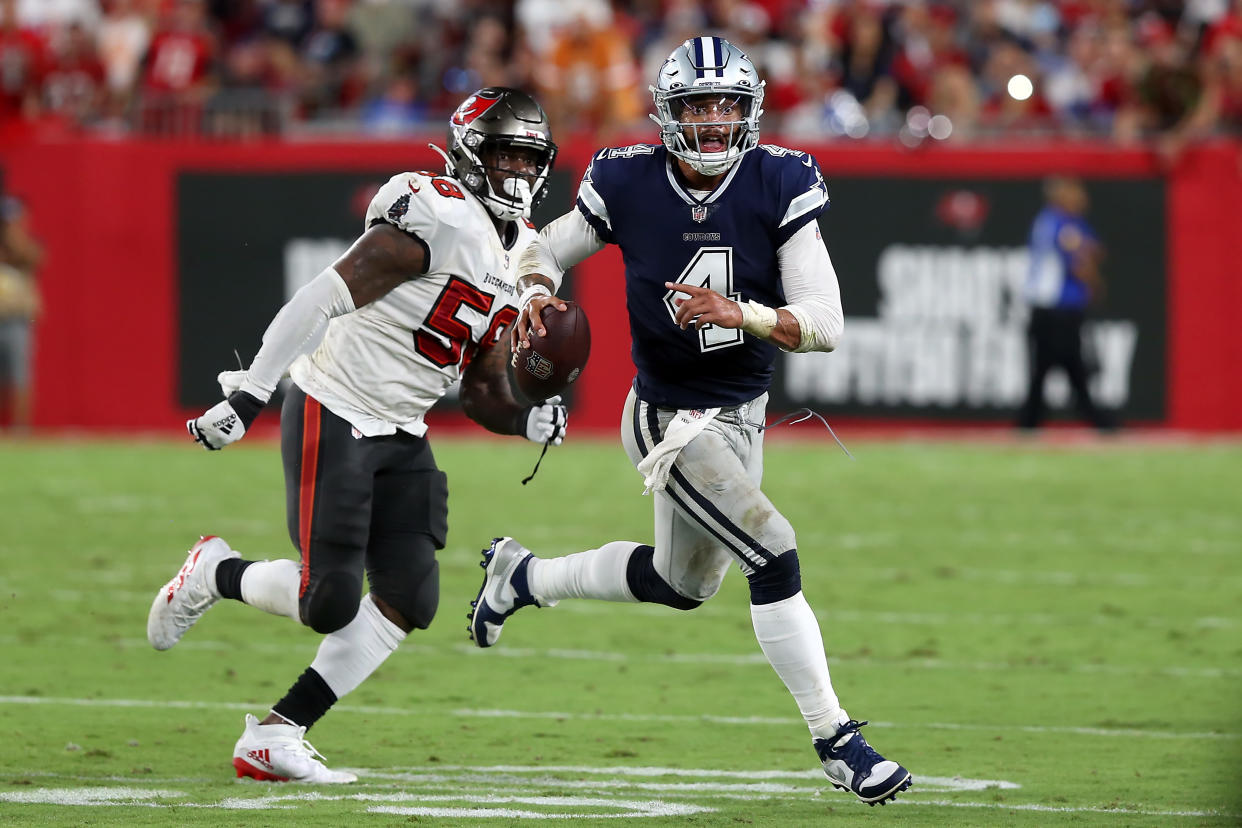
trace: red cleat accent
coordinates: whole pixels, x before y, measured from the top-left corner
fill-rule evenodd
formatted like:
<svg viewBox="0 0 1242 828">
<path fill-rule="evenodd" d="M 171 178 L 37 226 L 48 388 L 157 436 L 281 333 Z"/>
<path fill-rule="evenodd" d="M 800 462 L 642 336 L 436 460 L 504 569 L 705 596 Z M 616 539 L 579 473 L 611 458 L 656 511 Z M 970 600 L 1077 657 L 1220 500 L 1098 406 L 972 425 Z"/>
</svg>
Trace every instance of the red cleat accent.
<svg viewBox="0 0 1242 828">
<path fill-rule="evenodd" d="M 256 767 L 239 757 L 233 759 L 233 765 L 239 778 L 247 777 L 262 781 L 288 782 L 289 778 L 276 775 Z"/>
</svg>

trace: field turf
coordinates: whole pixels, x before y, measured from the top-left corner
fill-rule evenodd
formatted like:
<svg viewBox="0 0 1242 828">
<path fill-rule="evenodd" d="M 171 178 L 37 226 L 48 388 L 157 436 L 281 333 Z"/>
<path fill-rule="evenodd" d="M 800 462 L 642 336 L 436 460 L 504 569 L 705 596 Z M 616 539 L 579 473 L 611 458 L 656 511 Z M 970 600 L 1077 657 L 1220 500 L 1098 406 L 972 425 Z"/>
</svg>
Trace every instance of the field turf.
<svg viewBox="0 0 1242 828">
<path fill-rule="evenodd" d="M 210 455 L 182 442 L 0 441 L 0 825 L 520 825 L 554 817 L 576 825 L 796 825 L 1109 826 L 1238 825 L 1242 811 L 1242 444 L 1118 440 L 854 441 L 852 462 L 829 442 L 771 442 L 764 488 L 797 529 L 805 592 L 820 619 L 838 693 L 875 747 L 913 770 L 915 787 L 884 808 L 870 808 L 827 786 L 793 702 L 761 655 L 750 628 L 745 579 L 734 570 L 717 598 L 690 614 L 655 606 L 576 602 L 517 614 L 492 652 L 471 649 L 464 615 L 479 585 L 479 551 L 493 535 L 512 534 L 541 554 L 564 554 L 616 539 L 651 540 L 650 504 L 618 444 L 585 442 L 551 450 L 534 482 L 521 487 L 538 449 L 520 441 L 435 439 L 437 458 L 450 479 L 450 536 L 441 555 L 441 610 L 430 630 L 414 633 L 372 679 L 346 698 L 309 735 L 333 766 L 358 769 L 360 784 L 339 789 L 234 780 L 229 758 L 246 711 L 262 715 L 312 659 L 318 638 L 307 629 L 232 602 L 220 604 L 173 651 L 155 653 L 144 640 L 147 606 L 200 533 L 220 534 L 248 557 L 290 556 L 277 447 L 261 440 Z"/>
</svg>

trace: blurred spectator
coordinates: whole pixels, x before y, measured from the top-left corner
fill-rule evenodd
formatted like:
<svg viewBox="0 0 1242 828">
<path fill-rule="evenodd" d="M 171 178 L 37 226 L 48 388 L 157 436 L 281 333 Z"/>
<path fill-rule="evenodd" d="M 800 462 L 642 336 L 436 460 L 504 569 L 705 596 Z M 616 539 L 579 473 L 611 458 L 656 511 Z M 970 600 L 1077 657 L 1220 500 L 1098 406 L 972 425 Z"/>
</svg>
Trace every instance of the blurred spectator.
<svg viewBox="0 0 1242 828">
<path fill-rule="evenodd" d="M 208 25 L 203 0 L 172 0 L 171 9 L 165 13 L 147 54 L 142 81 L 142 110 L 140 122 L 144 131 L 168 134 L 193 134 L 199 132 L 203 105 L 214 84 L 215 39 Z"/>
<path fill-rule="evenodd" d="M 1205 61 L 1205 109 L 1197 126 L 1206 126 L 1203 122 L 1210 119 L 1224 126 L 1235 134 L 1242 131 L 1242 18 L 1226 29 L 1220 29 L 1213 33 L 1212 44 Z"/>
<path fill-rule="evenodd" d="M 983 68 L 982 77 L 987 96 L 982 108 L 981 123 L 993 130 L 1020 130 L 1029 131 L 1049 129 L 1052 112 L 1043 95 L 1041 78 L 1034 58 L 1015 39 L 1005 39 L 994 46 Z"/>
<path fill-rule="evenodd" d="M 108 117 L 121 117 L 127 109 L 139 76 L 142 61 L 151 39 L 152 28 L 150 20 L 139 9 L 135 0 L 112 0 L 97 30 L 97 47 L 105 72 L 107 91 L 103 114 Z"/>
<path fill-rule="evenodd" d="M 1082 329 L 1088 306 L 1102 298 L 1104 287 L 1099 268 L 1103 250 L 1098 237 L 1084 217 L 1090 201 L 1081 180 L 1067 177 L 1053 177 L 1045 182 L 1046 205 L 1033 222 L 1030 240 L 1030 269 L 1023 296 L 1030 306 L 1028 329 L 1029 380 L 1027 397 L 1018 414 L 1017 425 L 1026 430 L 1038 428 L 1045 418 L 1045 381 L 1051 369 L 1060 368 L 1065 372 L 1080 416 L 1097 429 L 1107 431 L 1115 427 L 1113 420 L 1094 403 L 1088 387 L 1089 374 L 1083 348 Z"/>
<path fill-rule="evenodd" d="M 893 62 L 892 71 L 900 89 L 902 106 L 928 105 L 936 83 L 942 73 L 968 75 L 969 62 L 966 53 L 957 43 L 956 33 L 957 13 L 952 7 L 943 4 L 927 5 L 921 2 L 912 2 L 904 6 L 896 23 L 897 50 Z"/>
<path fill-rule="evenodd" d="M 262 26 L 265 33 L 282 40 L 297 48 L 310 32 L 314 24 L 314 12 L 311 0 L 268 0 L 262 7 Z"/>
<path fill-rule="evenodd" d="M 45 58 L 44 43 L 34 31 L 20 26 L 17 11 L 17 0 L 0 0 L 0 122 L 10 118 L 34 118 L 39 112 L 39 92 Z"/>
<path fill-rule="evenodd" d="M 51 32 L 74 23 L 81 25 L 88 31 L 93 32 L 100 18 L 99 0 L 18 0 L 17 7 L 19 18 L 24 26 Z"/>
<path fill-rule="evenodd" d="M 81 24 L 73 22 L 53 37 L 47 65 L 42 77 L 42 101 L 47 111 L 79 123 L 88 123 L 100 113 L 106 92 L 106 72 L 97 52 L 94 40 Z"/>
<path fill-rule="evenodd" d="M 929 137 L 955 140 L 1030 132 L 1090 135 L 1153 145 L 1170 161 L 1201 135 L 1242 129 L 1242 81 L 1237 67 L 1242 30 L 1242 0 L 809 0 L 0 0 L 0 123 L 40 118 L 48 103 L 43 74 L 75 26 L 95 38 L 106 78 L 106 95 L 63 95 L 67 78 L 59 78 L 54 108 L 86 125 L 135 126 L 169 134 L 196 132 L 236 136 L 296 129 L 392 129 L 398 123 L 445 116 L 467 91 L 489 84 L 540 90 L 560 128 L 618 133 L 636 125 L 651 108 L 641 77 L 653 75 L 673 47 L 706 31 L 725 35 L 746 51 L 766 78 L 767 133 L 855 138 L 896 136 L 910 147 Z M 94 75 L 75 62 L 74 83 Z"/>
<path fill-rule="evenodd" d="M 588 130 L 605 137 L 635 124 L 644 111 L 640 108 L 638 76 L 631 44 L 622 32 L 610 27 L 611 11 L 606 5 L 585 0 L 565 4 L 562 17 L 554 28 L 552 41 L 545 59 L 537 61 L 534 79 L 556 133 Z"/>
<path fill-rule="evenodd" d="M 1197 69 L 1189 62 L 1187 50 L 1172 28 L 1160 18 L 1151 17 L 1140 22 L 1139 33 L 1147 61 L 1135 84 L 1138 125 L 1143 129 L 1163 132 L 1178 128 L 1199 105 L 1203 90 L 1203 82 Z"/>
<path fill-rule="evenodd" d="M 357 42 L 346 21 L 350 0 L 316 0 L 314 6 L 315 13 L 311 29 L 305 36 L 300 49 L 306 76 L 301 112 L 310 117 L 323 112 L 337 112 L 348 109 L 361 101 L 363 90 Z"/>
<path fill-rule="evenodd" d="M 510 47 L 508 30 L 499 18 L 484 15 L 475 22 L 469 33 L 464 56 L 464 68 L 475 81 L 474 85 L 480 88 L 490 86 L 519 86 L 524 84 L 516 77 L 518 70 L 509 59 Z"/>
<path fill-rule="evenodd" d="M 408 133 L 428 122 L 427 107 L 418 97 L 418 88 L 415 79 L 408 75 L 398 75 L 390 80 L 382 95 L 367 102 L 363 108 L 361 118 L 363 127 L 370 135 L 397 136 Z"/>
<path fill-rule="evenodd" d="M 764 108 L 770 128 L 778 131 L 784 114 L 793 109 L 801 102 L 803 93 L 798 77 L 797 52 L 787 41 L 772 37 L 772 17 L 764 6 L 751 0 L 718 0 L 715 7 L 721 27 L 721 35 L 746 53 L 765 82 Z"/>
<path fill-rule="evenodd" d="M 280 133 L 289 117 L 285 104 L 290 103 L 300 86 L 303 72 L 296 54 L 288 44 L 278 39 L 261 35 L 238 43 L 227 53 L 220 75 L 220 86 L 206 102 L 204 131 L 215 137 L 239 138 Z"/>
<path fill-rule="evenodd" d="M 882 8 L 876 3 L 859 3 L 839 17 L 843 31 L 839 39 L 839 57 L 834 63 L 836 85 L 850 93 L 861 106 L 870 124 L 890 120 L 894 117 L 899 87 L 891 74 L 894 50 L 894 44 L 885 23 Z"/>
<path fill-rule="evenodd" d="M 43 255 L 42 247 L 28 228 L 24 205 L 14 196 L 0 196 L 0 426 L 7 424 L 20 432 L 30 425 L 31 404 L 32 326 L 41 306 L 35 277 Z"/>
<path fill-rule="evenodd" d="M 652 33 L 641 55 L 641 78 L 656 78 L 660 68 L 674 49 L 687 39 L 701 35 L 708 27 L 707 16 L 700 4 L 694 0 L 668 0 L 660 26 Z M 650 104 L 650 97 L 644 94 L 643 99 L 646 104 Z"/>
<path fill-rule="evenodd" d="M 1089 128 L 1094 125 L 1110 126 L 1111 114 L 1097 106 L 1103 81 L 1099 74 L 1103 39 L 1099 28 L 1093 25 L 1080 25 L 1069 34 L 1065 51 L 1044 55 L 1044 89 L 1048 104 L 1056 118 L 1068 126 Z"/>
</svg>

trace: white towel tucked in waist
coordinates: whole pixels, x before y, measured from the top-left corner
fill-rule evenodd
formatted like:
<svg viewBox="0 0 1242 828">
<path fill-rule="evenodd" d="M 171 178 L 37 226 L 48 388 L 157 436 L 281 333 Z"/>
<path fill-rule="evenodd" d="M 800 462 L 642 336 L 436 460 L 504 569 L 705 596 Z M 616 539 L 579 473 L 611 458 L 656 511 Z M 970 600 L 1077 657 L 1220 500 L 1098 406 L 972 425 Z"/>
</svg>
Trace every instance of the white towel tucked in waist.
<svg viewBox="0 0 1242 828">
<path fill-rule="evenodd" d="M 676 415 L 665 429 L 663 440 L 637 465 L 637 470 L 644 475 L 645 494 L 662 491 L 666 486 L 671 467 L 681 450 L 709 424 L 721 410 L 719 407 L 704 409 L 682 409 L 677 411 Z"/>
</svg>

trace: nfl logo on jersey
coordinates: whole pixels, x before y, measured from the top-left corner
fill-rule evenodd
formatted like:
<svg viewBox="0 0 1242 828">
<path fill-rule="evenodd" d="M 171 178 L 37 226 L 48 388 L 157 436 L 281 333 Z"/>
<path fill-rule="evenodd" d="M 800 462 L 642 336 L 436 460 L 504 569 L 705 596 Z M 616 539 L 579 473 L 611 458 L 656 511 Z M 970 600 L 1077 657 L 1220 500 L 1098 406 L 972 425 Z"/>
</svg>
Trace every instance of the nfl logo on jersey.
<svg viewBox="0 0 1242 828">
<path fill-rule="evenodd" d="M 691 210 L 691 216 L 694 221 L 700 223 L 706 221 L 708 213 L 708 207 L 705 205 L 694 205 Z"/>
</svg>

